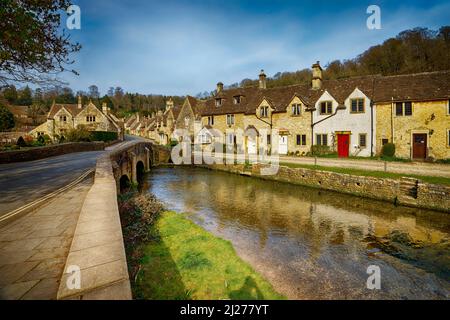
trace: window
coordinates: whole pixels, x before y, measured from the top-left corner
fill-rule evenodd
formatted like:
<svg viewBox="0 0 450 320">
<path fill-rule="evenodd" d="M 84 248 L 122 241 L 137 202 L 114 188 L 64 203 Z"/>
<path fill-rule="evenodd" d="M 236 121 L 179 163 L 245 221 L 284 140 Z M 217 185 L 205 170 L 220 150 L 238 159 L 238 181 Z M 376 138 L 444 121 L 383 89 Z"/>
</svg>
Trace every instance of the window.
<svg viewBox="0 0 450 320">
<path fill-rule="evenodd" d="M 234 96 L 233 99 L 234 104 L 240 104 L 241 102 L 241 96 Z"/>
<path fill-rule="evenodd" d="M 359 147 L 362 148 L 366 148 L 367 146 L 367 134 L 359 134 Z"/>
<path fill-rule="evenodd" d="M 317 134 L 316 137 L 316 144 L 318 145 L 327 146 L 328 144 L 327 134 Z"/>
<path fill-rule="evenodd" d="M 227 140 L 227 144 L 230 145 L 236 144 L 235 143 L 235 138 L 234 134 L 230 133 L 231 134 L 228 134 Z"/>
<path fill-rule="evenodd" d="M 95 122 L 96 121 L 96 117 L 94 116 L 87 116 L 86 118 L 86 122 Z"/>
<path fill-rule="evenodd" d="M 60 122 L 67 122 L 67 118 L 64 114 L 64 116 L 60 116 Z"/>
<path fill-rule="evenodd" d="M 229 126 L 234 125 L 234 115 L 227 115 L 227 125 Z"/>
<path fill-rule="evenodd" d="M 320 107 L 320 113 L 321 115 L 325 115 L 332 114 L 332 101 L 323 101 L 325 102 L 321 102 Z"/>
<path fill-rule="evenodd" d="M 450 147 L 450 130 L 446 130 L 448 131 L 447 134 L 447 146 Z"/>
<path fill-rule="evenodd" d="M 267 118 L 268 116 L 269 111 L 269 107 L 265 106 L 267 107 L 261 107 L 260 110 L 260 114 L 261 118 Z"/>
<path fill-rule="evenodd" d="M 218 107 L 222 106 L 222 100 L 223 99 L 219 98 L 215 100 L 216 107 Z"/>
<path fill-rule="evenodd" d="M 382 139 L 382 146 L 383 146 L 389 143 L 389 140 L 387 139 Z"/>
<path fill-rule="evenodd" d="M 306 135 L 304 134 L 300 135 L 299 133 L 296 137 L 298 147 L 299 146 L 306 146 Z"/>
<path fill-rule="evenodd" d="M 365 99 L 363 98 L 359 98 L 357 99 L 351 99 L 351 113 L 364 113 L 365 111 L 365 105 L 364 107 Z"/>
<path fill-rule="evenodd" d="M 293 104 L 292 107 L 292 115 L 297 116 L 299 116 L 301 113 L 301 104 Z"/>
<path fill-rule="evenodd" d="M 411 116 L 412 114 L 412 102 L 407 102 L 401 103 L 403 102 L 397 102 L 396 105 L 395 109 L 396 111 L 396 116 Z"/>
<path fill-rule="evenodd" d="M 271 145 L 271 135 L 269 135 L 271 134 L 267 135 L 267 144 L 270 145 Z"/>
<path fill-rule="evenodd" d="M 208 116 L 208 125 L 213 126 L 214 124 L 214 116 Z"/>
</svg>

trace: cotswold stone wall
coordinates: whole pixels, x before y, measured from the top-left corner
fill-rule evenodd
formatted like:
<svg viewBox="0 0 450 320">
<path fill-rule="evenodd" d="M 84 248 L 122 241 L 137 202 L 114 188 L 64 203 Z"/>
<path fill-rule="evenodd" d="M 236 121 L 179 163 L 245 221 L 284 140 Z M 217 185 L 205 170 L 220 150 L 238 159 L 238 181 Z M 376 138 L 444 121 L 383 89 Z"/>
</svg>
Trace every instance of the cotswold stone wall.
<svg viewBox="0 0 450 320">
<path fill-rule="evenodd" d="M 278 173 L 276 175 L 262 176 L 260 173 L 261 165 L 246 166 L 242 164 L 238 165 L 202 165 L 202 167 L 270 180 L 280 181 L 312 187 L 320 188 L 363 197 L 387 201 L 398 204 L 447 212 L 450 212 L 450 187 L 442 185 L 437 185 L 426 183 L 416 179 L 404 178 L 399 180 L 360 176 L 323 171 L 301 168 L 292 168 L 280 166 Z"/>
<path fill-rule="evenodd" d="M 49 146 L 32 148 L 25 150 L 10 151 L 0 152 L 0 164 L 18 162 L 32 161 L 54 156 L 77 152 L 94 151 L 99 151 L 104 150 L 105 146 L 104 142 L 89 142 L 87 143 L 68 143 Z"/>
</svg>

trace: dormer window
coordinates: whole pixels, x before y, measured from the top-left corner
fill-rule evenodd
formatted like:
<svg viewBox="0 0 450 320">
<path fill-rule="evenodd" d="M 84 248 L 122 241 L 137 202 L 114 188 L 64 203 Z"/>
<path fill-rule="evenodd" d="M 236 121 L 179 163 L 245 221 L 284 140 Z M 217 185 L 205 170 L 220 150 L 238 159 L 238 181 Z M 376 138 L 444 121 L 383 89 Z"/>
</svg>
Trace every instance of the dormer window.
<svg viewBox="0 0 450 320">
<path fill-rule="evenodd" d="M 240 104 L 241 102 L 241 96 L 237 95 L 239 96 L 234 96 L 233 99 L 233 103 L 236 104 Z"/>
<path fill-rule="evenodd" d="M 67 117 L 64 115 L 59 117 L 61 123 L 62 122 L 67 122 Z"/>
<path fill-rule="evenodd" d="M 86 118 L 86 122 L 96 122 L 96 117 L 94 116 L 87 116 Z"/>
<path fill-rule="evenodd" d="M 364 108 L 365 100 L 364 98 L 358 98 L 356 99 L 351 99 L 351 113 L 364 113 L 365 111 L 365 106 Z"/>
<path fill-rule="evenodd" d="M 321 102 L 320 107 L 320 114 L 323 115 L 328 115 L 332 114 L 332 101 L 323 101 L 325 102 Z"/>
<path fill-rule="evenodd" d="M 292 114 L 293 116 L 297 116 L 301 115 L 301 104 L 293 104 L 292 107 Z"/>
<path fill-rule="evenodd" d="M 217 98 L 215 101 L 216 108 L 217 107 L 223 106 L 222 105 L 222 99 L 221 98 Z"/>
<path fill-rule="evenodd" d="M 269 114 L 269 107 L 265 106 L 266 107 L 261 107 L 260 110 L 260 117 L 263 118 L 267 118 Z"/>
</svg>

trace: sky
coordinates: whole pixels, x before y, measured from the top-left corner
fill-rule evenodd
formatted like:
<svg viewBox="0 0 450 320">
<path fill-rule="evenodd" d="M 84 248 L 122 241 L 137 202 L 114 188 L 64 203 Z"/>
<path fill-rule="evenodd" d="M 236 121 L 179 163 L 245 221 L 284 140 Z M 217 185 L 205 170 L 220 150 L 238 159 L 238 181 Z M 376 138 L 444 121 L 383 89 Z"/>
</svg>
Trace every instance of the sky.
<svg viewBox="0 0 450 320">
<path fill-rule="evenodd" d="M 285 71 L 294 71 L 309 67 L 318 60 L 323 65 L 337 59 L 350 59 L 404 30 L 416 27 L 425 27 L 436 29 L 444 25 L 450 25 L 450 1 L 434 0 L 387 1 L 371 0 L 310 1 L 274 0 L 158 0 L 72 0 L 81 8 L 81 30 L 68 30 L 72 40 L 81 43 L 82 49 L 72 57 L 76 62 L 73 67 L 81 75 L 77 76 L 66 73 L 61 76 L 74 91 L 85 90 L 93 83 L 98 86 L 102 95 L 111 87 L 121 86 L 125 91 L 147 94 L 184 95 L 214 90 L 217 82 L 232 84 L 247 78 L 256 79 L 262 68 L 268 76 Z M 381 30 L 368 30 L 366 22 L 370 15 L 366 12 L 369 5 L 378 5 L 381 10 Z"/>
</svg>

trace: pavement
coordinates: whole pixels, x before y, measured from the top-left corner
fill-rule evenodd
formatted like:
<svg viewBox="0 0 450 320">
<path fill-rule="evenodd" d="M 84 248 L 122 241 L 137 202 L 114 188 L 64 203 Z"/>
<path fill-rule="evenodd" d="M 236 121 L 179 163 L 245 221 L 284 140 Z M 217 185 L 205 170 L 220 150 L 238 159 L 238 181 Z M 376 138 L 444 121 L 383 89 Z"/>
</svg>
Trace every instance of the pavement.
<svg viewBox="0 0 450 320">
<path fill-rule="evenodd" d="M 0 229 L 0 300 L 17 300 L 21 299 L 44 300 L 56 299 L 59 286 L 66 260 L 72 241 L 80 212 L 85 198 L 93 183 L 92 176 L 68 191 L 58 196 L 42 207 L 1 228 Z"/>
<path fill-rule="evenodd" d="M 428 176 L 446 177 L 450 179 L 450 165 L 442 164 L 437 164 L 418 162 L 386 162 L 378 160 L 361 160 L 343 159 L 317 158 L 317 159 L 310 157 L 290 157 L 280 156 L 280 162 L 284 162 L 296 164 L 303 164 L 312 165 L 316 164 L 320 166 L 335 167 L 349 168 L 376 171 L 384 171 L 403 174 L 410 174 Z"/>
</svg>

